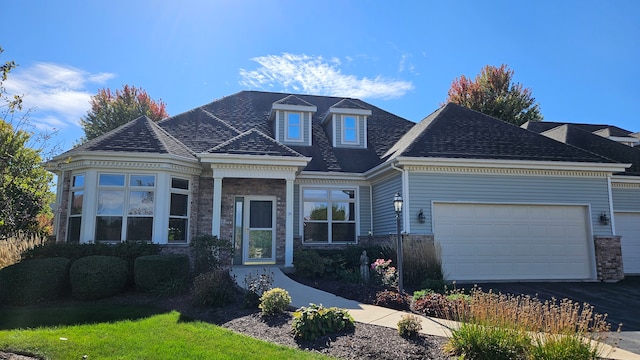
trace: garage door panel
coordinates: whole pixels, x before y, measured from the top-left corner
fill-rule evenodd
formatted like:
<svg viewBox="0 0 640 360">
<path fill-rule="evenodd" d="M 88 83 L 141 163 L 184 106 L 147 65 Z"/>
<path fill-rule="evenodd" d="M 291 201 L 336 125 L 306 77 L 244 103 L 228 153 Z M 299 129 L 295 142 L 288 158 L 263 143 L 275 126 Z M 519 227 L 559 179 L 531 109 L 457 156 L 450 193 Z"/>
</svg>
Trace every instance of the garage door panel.
<svg viewBox="0 0 640 360">
<path fill-rule="evenodd" d="M 616 212 L 615 216 L 616 234 L 621 236 L 621 243 L 624 274 L 640 274 L 640 213 L 624 212 Z"/>
<path fill-rule="evenodd" d="M 585 207 L 579 206 L 500 205 L 496 204 L 452 204 L 436 203 L 434 207 L 434 228 L 435 236 L 442 249 L 443 268 L 448 278 L 456 280 L 476 280 L 588 279 L 592 277 L 590 249 L 588 240 L 587 213 Z"/>
</svg>

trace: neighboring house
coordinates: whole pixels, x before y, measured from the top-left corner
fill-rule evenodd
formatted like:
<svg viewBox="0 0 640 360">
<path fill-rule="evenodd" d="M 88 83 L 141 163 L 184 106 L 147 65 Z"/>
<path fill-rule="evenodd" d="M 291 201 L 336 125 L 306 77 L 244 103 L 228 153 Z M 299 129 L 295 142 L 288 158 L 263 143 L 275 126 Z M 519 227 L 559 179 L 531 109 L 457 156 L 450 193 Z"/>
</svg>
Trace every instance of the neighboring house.
<svg viewBox="0 0 640 360">
<path fill-rule="evenodd" d="M 601 125 L 542 122 L 540 123 L 524 123 L 522 127 L 542 134 L 553 139 L 614 160 L 623 163 L 632 164 L 624 172 L 614 173 L 610 178 L 611 193 L 612 199 L 611 222 L 614 234 L 621 236 L 622 255 L 625 274 L 640 274 L 640 151 L 638 134 L 613 126 Z"/>
<path fill-rule="evenodd" d="M 153 241 L 179 252 L 198 234 L 212 234 L 232 241 L 235 248 L 234 264 L 275 264 L 292 266 L 294 249 L 327 248 L 386 240 L 397 230 L 392 201 L 396 191 L 404 197 L 402 228 L 405 235 L 440 244 L 445 277 L 457 280 L 619 280 L 622 276 L 619 238 L 614 237 L 612 224 L 599 219 L 612 211 L 610 179 L 630 165 L 577 148 L 454 104 L 444 106 L 416 124 L 357 99 L 249 91 L 244 91 L 155 123 L 144 116 L 54 158 L 48 165 L 58 176 L 56 235 L 60 242 L 116 242 L 128 240 Z"/>
</svg>

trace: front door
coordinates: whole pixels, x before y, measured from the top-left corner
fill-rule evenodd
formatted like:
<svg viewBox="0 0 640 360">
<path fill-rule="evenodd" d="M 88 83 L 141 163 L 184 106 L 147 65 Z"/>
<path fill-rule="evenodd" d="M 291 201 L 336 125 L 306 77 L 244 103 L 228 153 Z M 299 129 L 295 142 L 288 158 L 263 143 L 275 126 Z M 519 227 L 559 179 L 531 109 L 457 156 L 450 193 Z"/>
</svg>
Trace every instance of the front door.
<svg viewBox="0 0 640 360">
<path fill-rule="evenodd" d="M 274 197 L 246 197 L 245 202 L 243 242 L 243 264 L 247 265 L 256 264 L 275 264 L 275 217 L 276 211 L 275 206 L 276 202 Z"/>
</svg>

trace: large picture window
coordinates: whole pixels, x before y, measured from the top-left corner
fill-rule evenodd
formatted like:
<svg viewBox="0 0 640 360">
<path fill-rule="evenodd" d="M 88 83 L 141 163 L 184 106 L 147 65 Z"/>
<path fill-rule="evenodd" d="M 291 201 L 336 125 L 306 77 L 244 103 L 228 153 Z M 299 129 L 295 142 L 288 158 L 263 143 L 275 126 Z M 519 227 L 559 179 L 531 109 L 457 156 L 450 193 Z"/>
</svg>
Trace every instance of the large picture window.
<svg viewBox="0 0 640 360">
<path fill-rule="evenodd" d="M 302 192 L 303 204 L 303 239 L 304 243 L 352 243 L 356 242 L 356 216 L 355 212 L 356 206 L 356 190 L 345 188 L 303 188 Z"/>
<path fill-rule="evenodd" d="M 152 241 L 153 235 L 153 220 L 155 205 L 155 196 L 156 176 L 144 174 L 106 174 L 99 174 L 97 200 L 95 240 L 101 242 L 118 242 L 124 239 L 131 241 Z"/>
</svg>

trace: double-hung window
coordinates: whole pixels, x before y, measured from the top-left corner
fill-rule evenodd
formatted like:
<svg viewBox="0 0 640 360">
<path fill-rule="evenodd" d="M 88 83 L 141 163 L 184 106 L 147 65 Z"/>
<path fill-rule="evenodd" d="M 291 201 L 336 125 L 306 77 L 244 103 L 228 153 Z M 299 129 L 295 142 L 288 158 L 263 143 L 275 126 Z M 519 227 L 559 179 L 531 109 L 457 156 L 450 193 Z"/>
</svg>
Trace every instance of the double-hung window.
<svg viewBox="0 0 640 360">
<path fill-rule="evenodd" d="M 169 221 L 168 242 L 173 243 L 182 243 L 187 242 L 189 211 L 189 180 L 178 178 L 171 178 L 171 189 L 170 206 Z"/>
<path fill-rule="evenodd" d="M 302 114 L 298 112 L 286 112 L 286 122 L 285 127 L 286 131 L 285 138 L 286 141 L 303 141 L 303 122 L 302 124 L 303 119 Z"/>
<path fill-rule="evenodd" d="M 70 243 L 79 243 L 80 239 L 84 193 L 84 186 L 85 174 L 79 174 L 77 175 L 73 175 L 71 184 L 70 205 L 67 233 L 67 241 Z"/>
<path fill-rule="evenodd" d="M 343 143 L 358 144 L 358 134 L 357 117 L 349 115 L 345 115 L 343 118 L 342 129 L 343 127 L 342 136 Z"/>
<path fill-rule="evenodd" d="M 145 174 L 112 174 L 105 173 L 99 174 L 96 216 L 96 226 L 95 241 L 119 242 L 125 239 L 129 241 L 153 241 L 153 224 L 156 176 Z"/>
<path fill-rule="evenodd" d="M 303 239 L 304 243 L 352 243 L 356 242 L 356 190 L 352 188 L 314 188 L 303 188 L 302 192 L 303 202 Z"/>
</svg>

